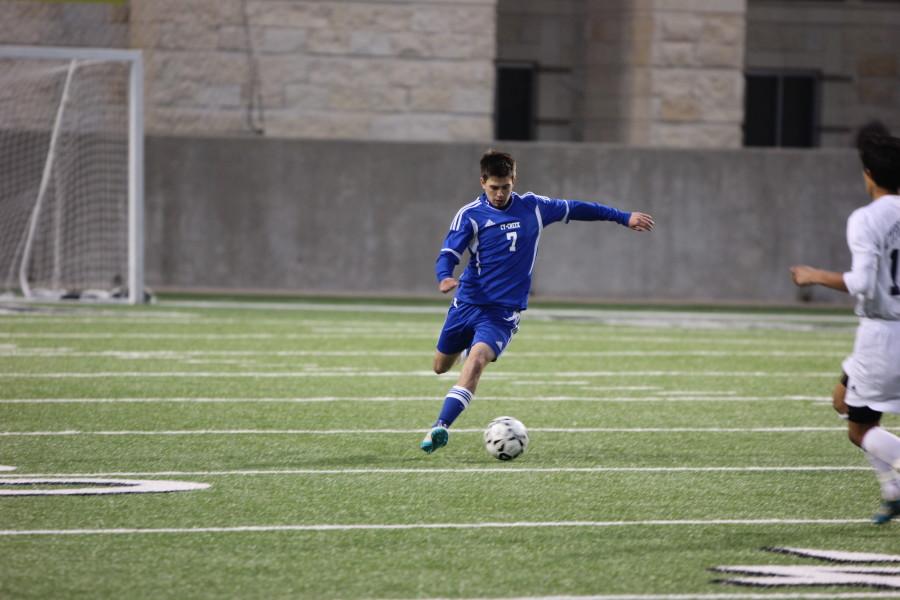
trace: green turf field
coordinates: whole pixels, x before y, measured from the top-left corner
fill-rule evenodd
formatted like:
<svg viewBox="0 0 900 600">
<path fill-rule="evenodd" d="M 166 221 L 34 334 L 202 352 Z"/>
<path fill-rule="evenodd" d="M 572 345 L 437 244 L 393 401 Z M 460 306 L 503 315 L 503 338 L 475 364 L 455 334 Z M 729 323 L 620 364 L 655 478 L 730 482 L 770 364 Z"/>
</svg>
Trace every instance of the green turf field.
<svg viewBox="0 0 900 600">
<path fill-rule="evenodd" d="M 830 408 L 829 393 L 852 342 L 855 320 L 846 313 L 625 310 L 557 307 L 529 310 L 508 352 L 487 371 L 472 406 L 455 425 L 448 447 L 429 457 L 417 448 L 456 375 L 434 376 L 429 367 L 444 308 L 439 304 L 289 302 L 247 304 L 165 301 L 145 307 L 64 306 L 0 311 L 0 464 L 17 468 L 0 475 L 0 491 L 72 489 L 46 479 L 168 480 L 210 484 L 207 489 L 166 493 L 102 495 L 0 496 L 0 598 L 492 598 L 588 596 L 606 599 L 900 597 L 900 565 L 883 586 L 749 588 L 715 581 L 728 576 L 710 569 L 737 565 L 828 566 L 823 561 L 763 551 L 764 546 L 900 555 L 900 523 L 877 528 L 867 522 L 879 502 L 876 481 Z M 498 415 L 513 415 L 529 426 L 530 446 L 521 459 L 505 464 L 491 458 L 481 446 L 482 427 Z M 24 478 L 38 482 L 13 486 L 9 481 Z"/>
</svg>

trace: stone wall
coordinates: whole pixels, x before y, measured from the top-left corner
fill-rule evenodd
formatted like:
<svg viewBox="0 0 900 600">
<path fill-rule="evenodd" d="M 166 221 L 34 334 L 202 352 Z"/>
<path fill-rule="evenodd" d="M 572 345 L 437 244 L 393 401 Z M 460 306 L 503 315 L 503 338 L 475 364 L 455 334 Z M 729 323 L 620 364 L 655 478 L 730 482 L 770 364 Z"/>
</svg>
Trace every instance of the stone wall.
<svg viewBox="0 0 900 600">
<path fill-rule="evenodd" d="M 0 43 L 141 48 L 146 60 L 146 124 L 149 133 L 171 135 L 228 135 L 395 140 L 488 140 L 493 132 L 495 61 L 525 61 L 537 65 L 537 138 L 543 140 L 611 142 L 642 146 L 733 147 L 741 145 L 744 68 L 806 69 L 822 72 L 822 145 L 845 146 L 852 130 L 867 119 L 878 118 L 900 131 L 900 50 L 895 38 L 900 22 L 900 4 L 865 0 L 373 0 L 126 0 L 102 3 L 1 0 L 0 5 Z"/>
<path fill-rule="evenodd" d="M 498 47 L 498 59 L 500 63 L 523 63 L 535 66 L 536 89 L 535 138 L 539 140 L 575 141 L 582 139 L 582 123 L 576 110 L 584 89 L 584 0 L 558 0 L 554 2 L 543 0 L 499 0 L 497 29 Z"/>
<path fill-rule="evenodd" d="M 73 46 L 127 48 L 129 40 L 129 12 L 126 3 L 112 4 L 41 2 L 30 0 L 2 0 L 0 4 L 0 44 L 13 45 Z"/>
<path fill-rule="evenodd" d="M 131 0 L 131 46 L 145 49 L 149 112 L 147 121 L 148 131 L 181 134 L 237 133 L 257 130 L 276 137 L 458 140 L 491 138 L 492 127 L 495 39 L 495 0 L 367 0 L 345 1 L 299 0 Z"/>
<path fill-rule="evenodd" d="M 396 140 L 478 140 L 492 138 L 496 0 L 132 0 L 116 4 L 41 2 L 34 0 L 0 0 L 0 44 L 125 47 L 144 50 L 147 133 L 179 135 L 263 134 L 276 137 L 342 138 Z"/>
<path fill-rule="evenodd" d="M 790 2 L 782 0 L 749 0 L 746 67 L 758 69 L 797 69 L 818 72 L 821 76 L 821 146 L 846 146 L 852 138 L 853 131 L 868 119 L 877 118 L 889 125 L 895 132 L 900 130 L 900 45 L 897 40 L 900 29 L 900 7 L 896 3 L 848 1 L 844 2 Z"/>
<path fill-rule="evenodd" d="M 557 139 L 615 142 L 638 145 L 701 147 L 740 147 L 743 109 L 743 59 L 745 0 L 566 0 L 554 3 L 538 0 L 499 0 L 498 59 L 528 61 L 538 66 L 538 139 Z"/>
</svg>

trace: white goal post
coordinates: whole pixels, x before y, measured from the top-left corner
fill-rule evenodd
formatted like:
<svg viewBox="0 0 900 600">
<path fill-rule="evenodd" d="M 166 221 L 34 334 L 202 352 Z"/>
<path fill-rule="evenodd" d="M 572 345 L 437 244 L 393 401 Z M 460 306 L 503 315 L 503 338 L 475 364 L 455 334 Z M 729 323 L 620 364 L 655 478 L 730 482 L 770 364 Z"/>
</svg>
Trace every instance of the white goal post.
<svg viewBox="0 0 900 600">
<path fill-rule="evenodd" d="M 143 71 L 142 56 L 139 50 L 10 46 L 0 45 L 0 298 L 120 300 L 135 304 L 144 302 L 144 178 Z"/>
</svg>

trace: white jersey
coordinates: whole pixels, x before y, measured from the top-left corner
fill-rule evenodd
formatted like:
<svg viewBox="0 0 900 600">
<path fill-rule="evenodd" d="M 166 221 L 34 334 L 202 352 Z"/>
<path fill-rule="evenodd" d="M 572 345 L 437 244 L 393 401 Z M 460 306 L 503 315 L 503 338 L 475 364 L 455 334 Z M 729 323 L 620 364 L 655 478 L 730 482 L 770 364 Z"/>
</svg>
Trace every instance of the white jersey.
<svg viewBox="0 0 900 600">
<path fill-rule="evenodd" d="M 886 195 L 853 212 L 847 222 L 847 240 L 852 256 L 852 268 L 842 276 L 849 292 L 857 298 L 855 313 L 864 318 L 900 321 L 900 195 Z"/>
</svg>

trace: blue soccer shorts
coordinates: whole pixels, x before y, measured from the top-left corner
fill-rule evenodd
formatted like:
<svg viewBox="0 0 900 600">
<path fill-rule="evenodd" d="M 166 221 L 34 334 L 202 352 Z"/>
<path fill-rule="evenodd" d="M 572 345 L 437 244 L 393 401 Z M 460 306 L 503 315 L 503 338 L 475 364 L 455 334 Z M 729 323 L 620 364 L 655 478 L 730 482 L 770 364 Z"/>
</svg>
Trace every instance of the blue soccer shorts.
<svg viewBox="0 0 900 600">
<path fill-rule="evenodd" d="M 452 355 L 472 347 L 481 341 L 491 347 L 495 353 L 495 361 L 500 356 L 509 344 L 513 335 L 517 332 L 520 316 L 519 312 L 504 307 L 474 305 L 461 302 L 454 298 L 449 310 L 437 343 L 437 350 L 444 354 Z"/>
</svg>

